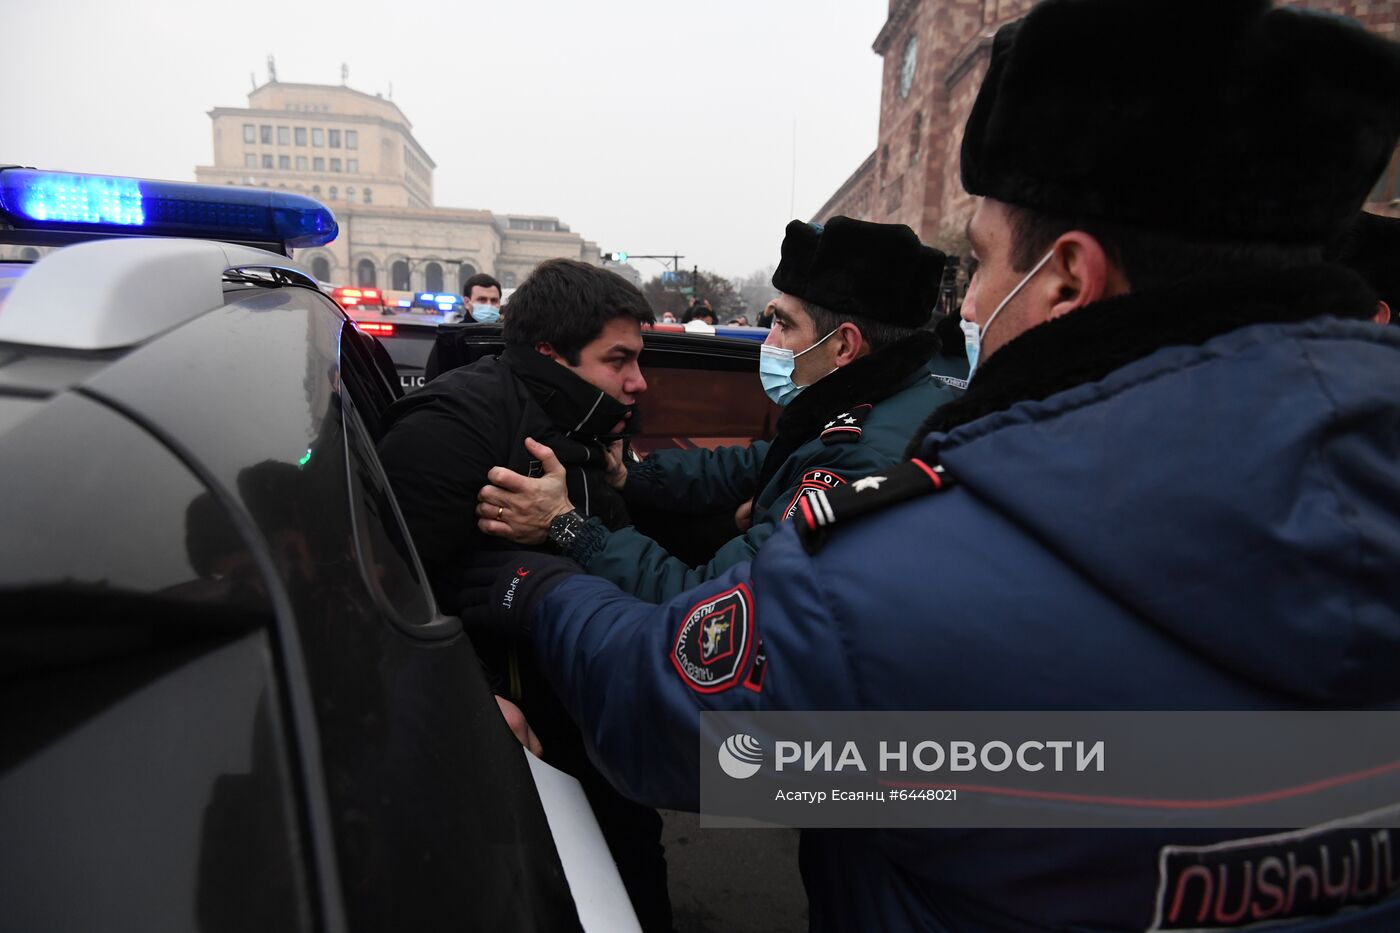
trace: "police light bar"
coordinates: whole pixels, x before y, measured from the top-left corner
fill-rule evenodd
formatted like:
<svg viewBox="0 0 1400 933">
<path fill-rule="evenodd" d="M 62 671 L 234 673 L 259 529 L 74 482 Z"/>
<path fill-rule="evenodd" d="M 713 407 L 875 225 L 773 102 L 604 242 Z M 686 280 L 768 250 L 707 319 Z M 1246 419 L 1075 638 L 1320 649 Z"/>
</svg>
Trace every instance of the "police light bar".
<svg viewBox="0 0 1400 933">
<path fill-rule="evenodd" d="M 20 229 L 184 237 L 237 241 L 278 242 L 292 248 L 323 245 L 335 239 L 339 228 L 332 212 L 314 199 L 280 190 L 196 184 L 21 169 L 0 169 L 0 220 Z"/>
<path fill-rule="evenodd" d="M 393 336 L 395 329 L 395 325 L 391 323 L 358 322 L 356 326 L 363 332 L 377 336 L 384 337 Z"/>
</svg>

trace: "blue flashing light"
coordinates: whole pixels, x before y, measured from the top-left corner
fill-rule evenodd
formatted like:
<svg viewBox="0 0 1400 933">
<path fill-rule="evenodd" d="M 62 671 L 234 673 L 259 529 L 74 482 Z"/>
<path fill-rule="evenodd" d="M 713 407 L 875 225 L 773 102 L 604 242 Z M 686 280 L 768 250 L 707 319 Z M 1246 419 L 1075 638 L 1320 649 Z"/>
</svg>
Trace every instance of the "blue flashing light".
<svg viewBox="0 0 1400 933">
<path fill-rule="evenodd" d="M 439 310 L 444 311 L 449 311 L 453 310 L 453 303 L 440 303 L 438 306 Z"/>
<path fill-rule="evenodd" d="M 424 293 L 419 296 L 421 300 L 426 301 L 431 301 L 435 300 L 435 295 L 432 293 Z"/>
<path fill-rule="evenodd" d="M 435 300 L 440 303 L 445 303 L 452 304 L 457 302 L 459 298 L 455 295 L 447 294 L 439 294 L 434 298 L 429 300 Z"/>
<path fill-rule="evenodd" d="M 0 170 L 0 218 L 20 229 L 73 230 L 247 241 L 276 241 L 292 248 L 323 245 L 335 239 L 339 226 L 330 210 L 311 198 L 280 190 L 230 186 L 203 185 L 106 176 L 37 171 L 26 169 Z"/>
<path fill-rule="evenodd" d="M 399 299 L 397 302 L 397 306 L 401 308 L 405 308 L 410 307 L 412 303 L 409 299 Z"/>
</svg>

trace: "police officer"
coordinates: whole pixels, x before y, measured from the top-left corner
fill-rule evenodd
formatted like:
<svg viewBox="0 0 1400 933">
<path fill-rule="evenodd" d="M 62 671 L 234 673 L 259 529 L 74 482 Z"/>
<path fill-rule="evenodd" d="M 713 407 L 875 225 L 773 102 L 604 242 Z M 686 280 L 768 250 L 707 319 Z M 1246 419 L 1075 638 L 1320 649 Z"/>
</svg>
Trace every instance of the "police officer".
<svg viewBox="0 0 1400 933">
<path fill-rule="evenodd" d="M 913 460 L 855 487 L 821 494 L 826 503 L 773 535 L 756 560 L 657 607 L 639 601 L 555 558 L 542 558 L 510 611 L 494 595 L 512 575 L 482 574 L 474 623 L 532 626 L 539 655 L 617 786 L 653 804 L 696 805 L 698 710 L 823 709 L 1250 709 L 1395 708 L 1400 692 L 1400 332 L 1372 324 L 1377 297 L 1351 269 L 1321 262 L 1322 248 L 1352 217 L 1393 152 L 1400 130 L 1400 49 L 1344 19 L 1252 0 L 1046 0 L 999 33 L 962 142 L 963 185 L 981 198 L 968 229 L 978 262 L 963 312 L 977 327 L 980 357 L 967 394 L 931 417 Z M 1328 827 L 1277 835 L 1221 830 L 804 832 L 802 859 L 814 929 L 1055 930 L 1230 929 L 1265 921 L 1292 929 L 1366 931 L 1400 929 L 1400 883 L 1360 878 L 1337 887 L 1338 846 L 1326 885 L 1308 865 L 1297 886 L 1224 884 L 1249 865 L 1289 866 L 1327 841 Z M 696 678 L 687 628 L 721 610 L 757 650 L 718 657 Z M 1219 881 L 1209 899 L 1191 876 Z"/>
<path fill-rule="evenodd" d="M 535 447 L 546 476 L 533 480 L 508 469 L 493 469 L 477 510 L 481 530 L 532 546 L 550 538 L 560 552 L 637 596 L 659 602 L 751 558 L 781 522 L 810 509 L 813 493 L 836 488 L 896 463 L 915 425 L 956 394 L 930 373 L 928 363 L 939 342 L 924 327 L 938 298 L 944 254 L 922 244 L 908 226 L 876 224 L 836 216 L 824 227 L 795 220 L 788 225 L 772 284 L 781 291 L 774 303 L 774 321 L 760 358 L 760 376 L 768 396 L 784 408 L 773 441 L 709 450 L 662 451 L 625 466 L 615 459 L 614 481 L 633 510 L 738 514 L 726 528 L 732 537 L 702 556 L 697 567 L 633 527 L 611 530 L 576 513 L 550 451 Z"/>
</svg>

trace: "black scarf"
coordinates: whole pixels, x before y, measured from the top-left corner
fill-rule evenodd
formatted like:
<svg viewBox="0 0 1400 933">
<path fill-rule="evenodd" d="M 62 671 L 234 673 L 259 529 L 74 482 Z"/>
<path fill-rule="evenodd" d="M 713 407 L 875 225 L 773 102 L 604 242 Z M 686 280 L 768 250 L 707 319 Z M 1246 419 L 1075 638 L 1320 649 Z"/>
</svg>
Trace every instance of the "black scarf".
<svg viewBox="0 0 1400 933">
<path fill-rule="evenodd" d="M 927 375 L 926 368 L 940 341 L 931 331 L 920 331 L 911 336 L 873 352 L 826 376 L 802 391 L 784 410 L 776 423 L 776 435 L 765 457 L 757 486 L 761 490 L 795 451 L 818 434 L 834 415 L 861 404 L 875 404 L 908 386 L 916 374 Z"/>
<path fill-rule="evenodd" d="M 590 461 L 601 462 L 599 455 L 604 445 L 615 437 L 607 432 L 620 421 L 626 420 L 629 433 L 634 432 L 638 422 L 633 406 L 624 405 L 559 363 L 529 348 L 508 346 L 501 355 L 501 360 L 519 380 L 557 428 L 564 442 L 561 449 L 552 444 L 562 463 L 573 464 Z M 624 419 L 629 412 L 633 417 Z"/>
<path fill-rule="evenodd" d="M 1124 295 L 1098 302 L 1024 332 L 1001 348 L 978 369 L 965 395 L 930 414 L 911 441 L 905 457 L 917 456 L 928 432 L 944 432 L 1026 400 L 1041 400 L 1059 392 L 1103 379 L 1111 372 L 1167 346 L 1197 346 L 1230 331 L 1259 323 L 1294 323 L 1325 315 L 1362 320 L 1374 315 L 1378 298 L 1355 272 L 1336 264 L 1319 264 L 1274 273 L 1240 276 L 1224 281 L 1203 281 Z"/>
</svg>

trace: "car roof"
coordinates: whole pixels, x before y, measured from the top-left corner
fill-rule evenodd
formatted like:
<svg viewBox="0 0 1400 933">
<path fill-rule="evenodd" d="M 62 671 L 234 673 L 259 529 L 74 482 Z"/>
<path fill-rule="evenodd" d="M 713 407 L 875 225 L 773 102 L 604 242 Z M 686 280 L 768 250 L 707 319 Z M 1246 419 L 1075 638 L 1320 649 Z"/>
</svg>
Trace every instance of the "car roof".
<svg viewBox="0 0 1400 933">
<path fill-rule="evenodd" d="M 228 272 L 278 275 L 307 284 L 315 283 L 309 271 L 288 257 L 253 247 L 207 240 L 130 237 L 80 243 L 60 249 L 32 263 L 0 263 L 0 342 L 72 350 L 106 350 L 137 345 L 175 326 L 224 304 L 223 281 Z"/>
</svg>

